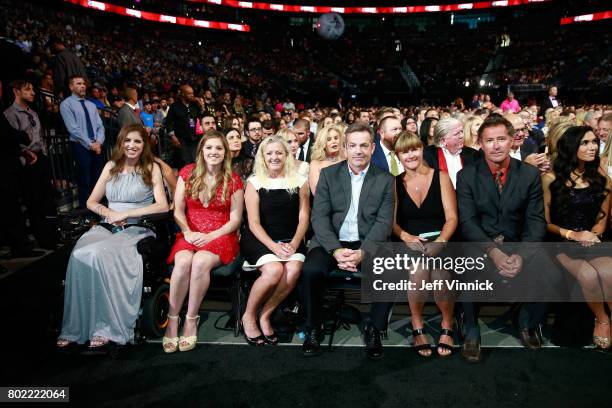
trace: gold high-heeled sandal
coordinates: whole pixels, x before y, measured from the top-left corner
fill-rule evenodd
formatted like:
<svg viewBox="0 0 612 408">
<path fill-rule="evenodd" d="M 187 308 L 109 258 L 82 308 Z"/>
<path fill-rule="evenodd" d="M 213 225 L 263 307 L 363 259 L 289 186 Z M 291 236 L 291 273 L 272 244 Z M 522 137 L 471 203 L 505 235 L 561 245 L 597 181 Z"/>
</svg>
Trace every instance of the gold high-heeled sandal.
<svg viewBox="0 0 612 408">
<path fill-rule="evenodd" d="M 611 340 L 610 337 L 596 336 L 594 334 L 593 338 L 593 342 L 596 348 L 598 349 L 605 350 L 609 349 L 611 344 Z M 610 324 L 610 321 L 599 321 L 596 317 L 595 320 L 595 324 L 608 325 Z"/>
<path fill-rule="evenodd" d="M 195 335 L 186 337 L 184 336 L 180 336 L 179 343 L 179 350 L 182 352 L 191 350 L 195 348 L 197 341 L 197 334 Z M 186 315 L 186 320 L 196 320 L 196 334 L 197 332 L 197 327 L 199 323 L 200 316 L 198 315 L 193 317 Z M 183 346 L 184 342 L 187 345 Z"/>
<path fill-rule="evenodd" d="M 178 336 L 174 337 L 165 337 L 165 335 L 162 339 L 162 343 L 163 349 L 165 353 L 172 353 L 176 352 L 179 346 L 179 338 Z M 168 319 L 173 320 L 178 319 L 178 323 L 180 326 L 180 319 L 178 315 L 167 315 Z M 177 330 L 178 332 L 178 327 Z"/>
</svg>

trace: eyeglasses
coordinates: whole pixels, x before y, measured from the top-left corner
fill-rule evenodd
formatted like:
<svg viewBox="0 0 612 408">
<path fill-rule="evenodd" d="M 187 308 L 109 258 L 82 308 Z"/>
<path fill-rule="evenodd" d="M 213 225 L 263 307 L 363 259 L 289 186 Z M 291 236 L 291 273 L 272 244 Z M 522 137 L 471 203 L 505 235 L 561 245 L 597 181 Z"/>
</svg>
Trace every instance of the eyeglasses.
<svg viewBox="0 0 612 408">
<path fill-rule="evenodd" d="M 262 128 L 260 127 L 256 127 L 258 128 L 252 128 L 247 131 L 251 132 L 261 132 L 262 130 Z"/>
</svg>

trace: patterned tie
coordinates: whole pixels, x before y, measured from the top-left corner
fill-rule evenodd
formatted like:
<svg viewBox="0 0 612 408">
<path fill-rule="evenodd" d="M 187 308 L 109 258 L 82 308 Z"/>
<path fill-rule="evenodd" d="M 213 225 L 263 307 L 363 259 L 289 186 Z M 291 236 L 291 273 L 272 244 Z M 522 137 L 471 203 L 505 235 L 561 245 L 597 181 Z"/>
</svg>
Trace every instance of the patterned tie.
<svg viewBox="0 0 612 408">
<path fill-rule="evenodd" d="M 391 173 L 394 177 L 400 174 L 400 172 L 399 167 L 395 158 L 396 157 L 395 153 L 391 151 L 390 153 L 389 151 L 390 161 L 390 171 Z"/>
<path fill-rule="evenodd" d="M 89 113 L 85 105 L 85 100 L 80 100 L 80 103 L 83 109 L 85 116 L 86 123 L 87 133 L 88 136 L 91 141 L 95 141 L 95 135 L 93 127 Z"/>
<path fill-rule="evenodd" d="M 502 178 L 503 172 L 500 170 L 498 170 L 495 174 L 495 183 L 499 194 L 501 195 L 503 187 Z"/>
</svg>

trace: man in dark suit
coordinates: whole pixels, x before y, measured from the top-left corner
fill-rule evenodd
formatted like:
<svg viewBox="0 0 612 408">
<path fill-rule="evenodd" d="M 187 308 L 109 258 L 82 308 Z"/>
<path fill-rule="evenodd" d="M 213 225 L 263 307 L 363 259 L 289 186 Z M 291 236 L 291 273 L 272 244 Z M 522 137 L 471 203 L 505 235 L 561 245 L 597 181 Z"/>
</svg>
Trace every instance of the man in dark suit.
<svg viewBox="0 0 612 408">
<path fill-rule="evenodd" d="M 138 94 L 136 88 L 126 87 L 124 91 L 124 94 L 123 98 L 125 103 L 123 105 L 119 110 L 117 119 L 119 127 L 121 128 L 127 125 L 136 124 L 141 124 L 143 123 L 139 115 L 140 111 L 138 103 Z"/>
<path fill-rule="evenodd" d="M 401 174 L 404 170 L 402 165 L 394 151 L 394 144 L 399 134 L 402 130 L 401 123 L 395 116 L 387 116 L 379 123 L 379 133 L 380 137 L 375 137 L 375 149 L 371 159 L 372 163 L 385 171 L 389 172 L 394 176 Z"/>
<path fill-rule="evenodd" d="M 547 109 L 554 108 L 561 106 L 561 102 L 557 99 L 558 89 L 556 86 L 551 86 L 548 90 L 548 96 L 542 101 L 540 111 L 540 116 L 544 117 Z"/>
<path fill-rule="evenodd" d="M 539 153 L 539 146 L 532 140 L 527 138 L 528 134 L 528 130 L 524 121 L 518 114 L 509 113 L 503 116 L 507 120 L 512 124 L 514 130 L 513 141 L 510 153 L 510 157 L 532 165 L 538 168 L 541 174 L 546 173 L 550 168 L 550 162 L 546 154 L 547 153 Z"/>
<path fill-rule="evenodd" d="M 314 144 L 314 135 L 310 131 L 310 122 L 305 119 L 298 119 L 294 121 L 293 130 L 300 145 L 295 158 L 301 161 L 310 162 L 311 151 Z"/>
<path fill-rule="evenodd" d="M 459 170 L 468 165 L 476 161 L 479 157 L 479 152 L 472 148 L 464 146 L 463 125 L 461 121 L 453 118 L 447 118 L 439 121 L 434 128 L 434 145 L 426 146 L 423 153 L 424 159 L 430 167 L 437 170 L 446 171 L 449 175 L 454 186 L 456 187 L 456 177 Z"/>
<path fill-rule="evenodd" d="M 464 241 L 479 243 L 487 255 L 487 266 L 481 273 L 487 274 L 485 278 L 500 281 L 512 281 L 517 285 L 529 279 L 532 284 L 535 275 L 529 274 L 524 265 L 534 260 L 533 244 L 513 254 L 508 248 L 508 243 L 519 242 L 542 242 L 546 231 L 542 186 L 537 168 L 510 157 L 514 131 L 512 124 L 502 117 L 490 117 L 485 120 L 478 132 L 484 158 L 461 170 L 457 178 L 457 196 L 461 234 Z M 477 303 L 464 302 L 457 305 L 461 330 L 465 339 L 462 354 L 468 362 L 480 361 L 480 333 L 478 323 L 479 308 Z M 544 318 L 546 307 L 545 303 L 524 303 L 519 310 L 518 319 L 521 340 L 524 346 L 535 350 L 541 346 L 540 325 Z"/>
<path fill-rule="evenodd" d="M 347 161 L 330 166 L 321 171 L 313 206 L 311 220 L 314 233 L 304 265 L 301 277 L 301 284 L 305 313 L 306 337 L 303 346 L 303 351 L 306 356 L 317 355 L 320 349 L 322 317 L 321 305 L 325 287 L 325 279 L 333 269 L 337 268 L 353 272 L 357 271 L 366 253 L 371 254 L 375 252 L 377 244 L 387 240 L 391 232 L 393 221 L 393 179 L 391 175 L 370 163 L 374 147 L 373 134 L 369 126 L 362 123 L 355 123 L 346 130 Z M 370 315 L 370 322 L 365 329 L 366 354 L 371 358 L 377 358 L 382 356 L 381 332 L 386 329 L 391 303 L 372 303 Z"/>
<path fill-rule="evenodd" d="M 254 158 L 256 154 L 263 137 L 263 131 L 262 124 L 259 118 L 255 116 L 251 116 L 247 121 L 245 126 L 247 131 L 248 140 L 244 144 L 243 148 L 244 154 L 248 157 Z"/>
</svg>

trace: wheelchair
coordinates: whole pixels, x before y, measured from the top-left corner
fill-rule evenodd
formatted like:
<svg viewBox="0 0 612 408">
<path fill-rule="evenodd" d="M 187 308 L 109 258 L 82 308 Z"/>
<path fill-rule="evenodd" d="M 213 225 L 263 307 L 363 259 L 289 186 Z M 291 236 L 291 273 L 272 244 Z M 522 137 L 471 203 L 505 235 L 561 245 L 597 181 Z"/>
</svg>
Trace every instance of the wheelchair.
<svg viewBox="0 0 612 408">
<path fill-rule="evenodd" d="M 138 225 L 155 231 L 156 237 L 149 236 L 144 238 L 137 243 L 137 251 L 143 259 L 143 288 L 139 316 L 136 322 L 134 340 L 135 344 L 144 343 L 147 339 L 163 337 L 168 322 L 167 316 L 169 307 L 170 277 L 173 266 L 166 263 L 166 259 L 174 242 L 177 230 L 171 212 L 143 216 Z M 233 330 L 235 336 L 240 335 L 240 314 L 244 306 L 248 292 L 244 295 L 244 285 L 241 285 L 239 272 L 242 259 L 239 254 L 231 264 L 218 267 L 211 271 L 211 288 L 224 290 L 228 293 L 231 303 L 231 308 L 228 321 L 224 328 Z M 87 210 L 75 210 L 68 213 L 59 214 L 58 223 L 61 239 L 69 254 L 79 238 L 93 226 L 99 222 L 99 217 Z M 59 334 L 63 309 L 64 282 L 62 279 L 60 299 L 58 299 L 58 308 L 53 314 L 53 330 Z"/>
</svg>

